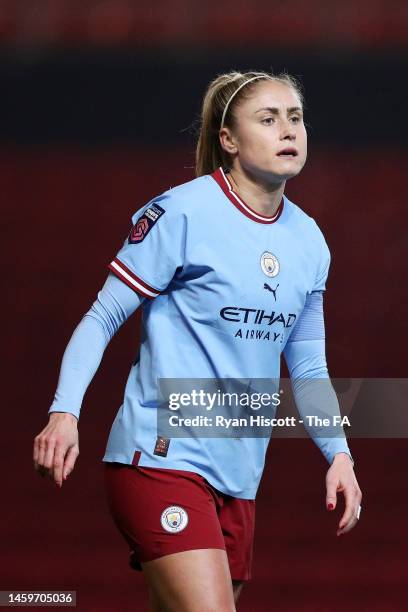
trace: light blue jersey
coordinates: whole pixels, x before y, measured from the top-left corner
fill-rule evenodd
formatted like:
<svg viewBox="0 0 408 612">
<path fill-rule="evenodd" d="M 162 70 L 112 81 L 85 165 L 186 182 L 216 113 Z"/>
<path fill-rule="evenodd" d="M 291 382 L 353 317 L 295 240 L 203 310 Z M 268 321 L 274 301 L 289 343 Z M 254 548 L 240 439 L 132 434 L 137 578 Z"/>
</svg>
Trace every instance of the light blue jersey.
<svg viewBox="0 0 408 612">
<path fill-rule="evenodd" d="M 144 297 L 140 357 L 131 367 L 122 404 L 113 423 L 103 461 L 194 471 L 201 474 L 220 491 L 241 498 L 254 499 L 261 479 L 269 438 L 172 438 L 164 443 L 157 439 L 157 418 L 158 378 L 280 379 L 280 358 L 299 319 L 309 294 L 324 290 L 330 263 L 330 254 L 324 238 L 315 221 L 284 195 L 274 217 L 266 217 L 256 212 L 233 191 L 226 171 L 219 167 L 212 175 L 205 175 L 173 188 L 152 200 L 133 215 L 131 232 L 109 267 L 123 282 Z M 331 439 L 322 450 L 330 462 L 336 452 L 349 452 L 346 439 Z M 325 367 L 316 374 L 323 376 L 328 375 Z M 324 353 L 324 338 L 320 347 Z"/>
</svg>

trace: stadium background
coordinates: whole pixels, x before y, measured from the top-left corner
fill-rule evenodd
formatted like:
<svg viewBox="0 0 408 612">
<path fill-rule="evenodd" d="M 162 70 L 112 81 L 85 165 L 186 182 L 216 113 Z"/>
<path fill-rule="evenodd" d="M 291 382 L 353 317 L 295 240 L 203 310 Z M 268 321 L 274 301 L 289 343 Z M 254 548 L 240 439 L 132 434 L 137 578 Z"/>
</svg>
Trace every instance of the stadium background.
<svg viewBox="0 0 408 612">
<path fill-rule="evenodd" d="M 119 405 L 138 336 L 139 315 L 132 317 L 114 338 L 86 395 L 80 421 L 80 453 L 74 473 L 60 491 L 32 470 L 32 439 L 45 426 L 56 385 L 62 354 L 75 326 L 94 300 L 108 273 L 107 265 L 129 231 L 131 214 L 157 193 L 194 177 L 194 127 L 206 83 L 218 73 L 232 69 L 286 70 L 303 80 L 310 147 L 308 161 L 300 176 L 287 183 L 286 195 L 317 219 L 326 236 L 333 257 L 326 298 L 327 355 L 330 374 L 337 377 L 406 377 L 406 286 L 407 66 L 408 4 L 398 0 L 258 2 L 221 0 L 202 3 L 180 0 L 142 1 L 0 0 L 0 156 L 6 308 L 3 331 L 5 365 L 3 419 L 3 476 L 1 589 L 76 589 L 79 610 L 146 610 L 144 578 L 127 567 L 127 547 L 115 529 L 104 502 L 101 461 L 108 432 Z M 325 509 L 325 460 L 310 440 L 273 440 L 269 448 L 267 465 L 257 501 L 257 522 L 253 581 L 243 590 L 240 611 L 286 610 L 404 610 L 407 530 L 406 440 L 350 440 L 363 497 L 362 523 L 344 538 L 334 535 L 341 513 L 329 514 Z"/>
</svg>

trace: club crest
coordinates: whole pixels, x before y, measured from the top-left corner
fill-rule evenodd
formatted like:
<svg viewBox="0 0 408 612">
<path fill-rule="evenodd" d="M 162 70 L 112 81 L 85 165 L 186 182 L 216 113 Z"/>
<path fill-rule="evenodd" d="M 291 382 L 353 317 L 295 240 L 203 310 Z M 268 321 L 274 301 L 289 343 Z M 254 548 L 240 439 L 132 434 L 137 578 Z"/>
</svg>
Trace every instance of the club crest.
<svg viewBox="0 0 408 612">
<path fill-rule="evenodd" d="M 260 262 L 261 268 L 265 275 L 269 277 L 274 277 L 278 275 L 280 269 L 280 265 L 278 260 L 276 256 L 269 252 L 264 252 L 261 257 Z"/>
<path fill-rule="evenodd" d="M 176 533 L 181 531 L 187 526 L 188 522 L 188 514 L 182 507 L 178 506 L 170 506 L 165 509 L 162 513 L 161 518 L 161 524 L 163 528 L 167 531 L 171 533 Z"/>
</svg>

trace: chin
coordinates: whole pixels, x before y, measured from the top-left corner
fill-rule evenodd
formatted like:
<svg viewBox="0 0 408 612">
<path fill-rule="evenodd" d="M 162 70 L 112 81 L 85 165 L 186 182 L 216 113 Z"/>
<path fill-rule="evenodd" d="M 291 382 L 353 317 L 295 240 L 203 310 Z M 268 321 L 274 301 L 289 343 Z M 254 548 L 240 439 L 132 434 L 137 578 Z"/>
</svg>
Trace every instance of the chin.
<svg viewBox="0 0 408 612">
<path fill-rule="evenodd" d="M 298 175 L 301 171 L 305 163 L 304 161 L 302 162 L 294 160 L 296 161 L 290 161 L 284 162 L 277 167 L 275 167 L 271 172 L 281 179 L 286 180 L 294 177 Z"/>
<path fill-rule="evenodd" d="M 260 165 L 258 166 L 257 170 L 252 169 L 252 173 L 260 179 L 263 177 L 263 179 L 272 184 L 281 183 L 298 175 L 304 166 L 304 163 L 297 163 L 293 161 L 283 162 L 277 164 L 275 159 L 270 164 Z"/>
<path fill-rule="evenodd" d="M 281 182 L 296 177 L 300 173 L 301 169 L 297 167 L 290 170 L 276 169 L 269 170 L 267 173 L 270 181 L 274 183 L 275 182 Z"/>
</svg>

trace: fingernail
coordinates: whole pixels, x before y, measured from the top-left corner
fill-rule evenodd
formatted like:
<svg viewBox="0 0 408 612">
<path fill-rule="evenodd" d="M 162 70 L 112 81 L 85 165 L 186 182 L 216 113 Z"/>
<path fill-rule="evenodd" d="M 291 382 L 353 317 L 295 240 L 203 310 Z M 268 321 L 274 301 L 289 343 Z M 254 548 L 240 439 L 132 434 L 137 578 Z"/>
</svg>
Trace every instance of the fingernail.
<svg viewBox="0 0 408 612">
<path fill-rule="evenodd" d="M 328 510 L 333 510 L 334 506 L 332 503 L 329 503 L 327 507 Z"/>
</svg>

